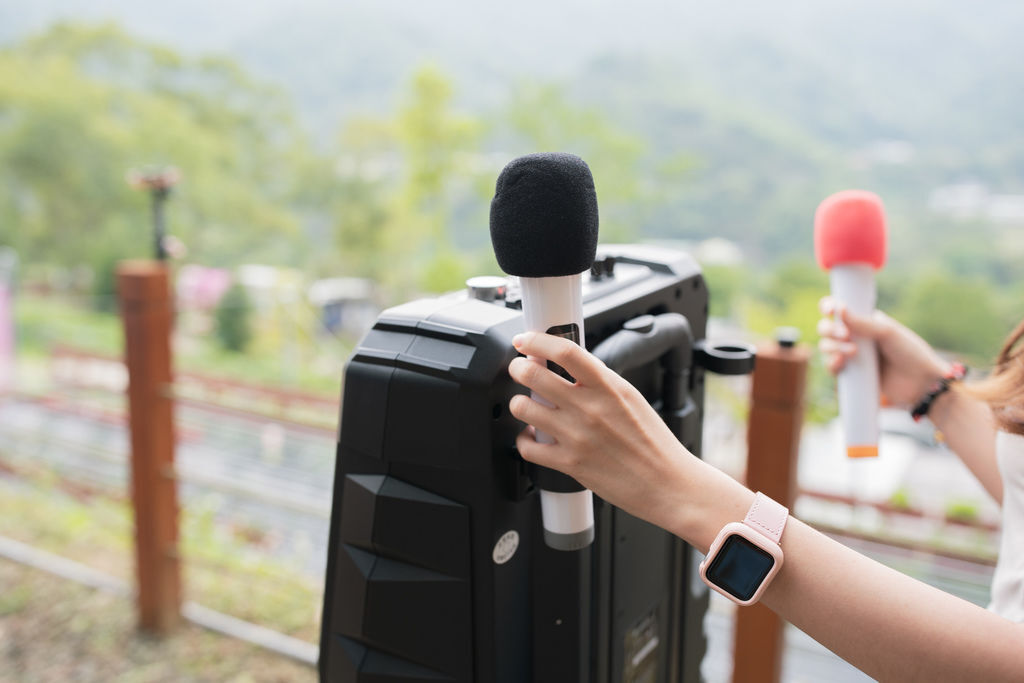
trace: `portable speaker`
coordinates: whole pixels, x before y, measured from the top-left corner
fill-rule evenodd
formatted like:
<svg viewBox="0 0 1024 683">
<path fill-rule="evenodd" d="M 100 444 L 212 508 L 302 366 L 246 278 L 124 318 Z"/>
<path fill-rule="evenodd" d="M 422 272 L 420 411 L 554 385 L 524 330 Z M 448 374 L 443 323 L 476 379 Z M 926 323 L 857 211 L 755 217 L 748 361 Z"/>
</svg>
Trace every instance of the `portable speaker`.
<svg viewBox="0 0 1024 683">
<path fill-rule="evenodd" d="M 510 341 L 524 326 L 514 283 L 496 278 L 473 280 L 471 290 L 401 305 L 383 312 L 346 366 L 336 466 L 319 663 L 321 681 L 335 683 L 403 683 L 437 681 L 493 683 L 654 683 L 697 680 L 706 645 L 702 623 L 709 598 L 697 574 L 698 554 L 677 537 L 595 498 L 596 539 L 588 548 L 568 553 L 545 546 L 531 468 L 515 451 L 515 437 L 524 426 L 508 414 L 509 399 L 525 390 L 511 381 L 506 368 L 516 354 Z M 705 368 L 732 375 L 751 371 L 753 352 L 743 347 L 710 347 L 704 342 L 709 296 L 697 263 L 684 253 L 636 245 L 601 246 L 583 292 L 586 341 L 591 351 L 638 388 L 690 452 L 700 456 Z"/>
</svg>

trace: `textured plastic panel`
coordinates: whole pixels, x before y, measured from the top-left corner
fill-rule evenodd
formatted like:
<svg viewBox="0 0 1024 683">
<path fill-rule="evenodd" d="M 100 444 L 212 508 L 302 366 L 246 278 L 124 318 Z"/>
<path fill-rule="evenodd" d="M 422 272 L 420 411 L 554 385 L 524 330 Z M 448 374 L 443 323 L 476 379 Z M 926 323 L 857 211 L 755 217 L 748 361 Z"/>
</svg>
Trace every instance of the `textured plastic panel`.
<svg viewBox="0 0 1024 683">
<path fill-rule="evenodd" d="M 344 652 L 347 663 L 360 659 L 353 671 L 360 674 L 355 680 L 443 680 L 422 678 L 429 673 L 447 680 L 469 681 L 472 661 L 469 537 L 469 516 L 467 507 L 385 475 L 347 475 L 344 484 L 341 535 L 342 551 L 337 555 L 333 611 L 336 633 L 347 637 L 339 653 Z M 373 661 L 391 677 L 404 670 L 417 671 L 420 678 L 365 678 Z M 354 658 L 351 653 L 368 648 L 377 648 L 388 655 L 390 663 L 385 668 L 381 653 Z M 347 670 L 350 665 L 337 662 L 337 666 Z"/>
</svg>

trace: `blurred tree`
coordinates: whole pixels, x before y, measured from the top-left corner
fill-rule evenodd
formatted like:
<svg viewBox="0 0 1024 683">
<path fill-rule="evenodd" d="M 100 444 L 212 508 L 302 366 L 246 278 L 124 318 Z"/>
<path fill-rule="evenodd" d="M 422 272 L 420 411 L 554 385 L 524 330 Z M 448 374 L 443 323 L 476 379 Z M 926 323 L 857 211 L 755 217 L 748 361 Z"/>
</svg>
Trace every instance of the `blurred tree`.
<svg viewBox="0 0 1024 683">
<path fill-rule="evenodd" d="M 600 204 L 601 242 L 629 241 L 637 238 L 647 213 L 653 211 L 680 178 L 690 173 L 695 163 L 689 155 L 671 154 L 661 160 L 655 168 L 643 168 L 643 162 L 647 160 L 648 145 L 645 139 L 618 126 L 597 108 L 572 103 L 563 88 L 552 83 L 524 85 L 515 92 L 504 118 L 521 153 L 542 152 L 570 152 L 583 158 L 592 170 Z"/>
<path fill-rule="evenodd" d="M 402 294 L 420 288 L 439 292 L 463 285 L 465 272 L 459 265 L 467 260 L 455 247 L 452 232 L 457 211 L 475 198 L 478 152 L 484 126 L 476 118 L 458 113 L 452 108 L 453 87 L 449 78 L 434 66 L 425 66 L 414 73 L 405 100 L 392 120 L 357 119 L 345 125 L 341 135 L 343 175 L 338 192 L 336 239 L 344 260 L 356 273 L 379 280 Z"/>
<path fill-rule="evenodd" d="M 252 338 L 251 321 L 251 303 L 244 287 L 235 282 L 225 293 L 215 308 L 216 334 L 221 344 L 224 349 L 235 352 L 241 352 L 245 350 Z"/>
<path fill-rule="evenodd" d="M 388 203 L 390 187 L 394 183 L 392 166 L 399 163 L 390 122 L 362 118 L 346 124 L 339 135 L 339 151 L 336 178 L 330 178 L 325 189 L 330 202 L 337 263 L 341 270 L 349 274 L 379 280 L 387 272 L 389 264 L 385 248 L 386 230 L 392 229 L 391 210 Z"/>
<path fill-rule="evenodd" d="M 911 279 L 891 314 L 915 331 L 936 348 L 968 356 L 974 363 L 990 363 L 998 350 L 1002 340 L 1010 330 L 999 310 L 997 289 L 981 280 L 955 277 L 945 271 L 931 270 Z"/>
<path fill-rule="evenodd" d="M 740 296 L 739 306 L 745 326 L 761 338 L 772 338 L 776 329 L 781 326 L 795 327 L 800 331 L 800 342 L 814 348 L 818 341 L 817 324 L 820 318 L 818 300 L 829 291 L 828 276 L 810 259 L 795 258 L 780 264 L 772 270 L 758 277 L 749 278 L 750 284 Z M 808 408 L 806 418 L 813 422 L 825 421 L 835 416 L 837 408 L 834 381 L 821 363 L 812 363 L 809 368 L 807 395 Z"/>
<path fill-rule="evenodd" d="M 233 263 L 246 258 L 279 261 L 304 250 L 297 215 L 289 206 L 303 180 L 304 160 L 311 155 L 280 92 L 251 81 L 233 62 L 218 58 L 185 59 L 168 49 L 136 40 L 113 25 L 93 26 L 59 24 L 44 33 L 0 51 L 0 241 L 16 246 L 26 260 L 66 265 L 88 262 L 98 265 L 120 257 L 150 254 L 152 237 L 146 197 L 131 191 L 124 179 L 127 169 L 152 164 L 174 164 L 182 170 L 184 181 L 169 206 L 169 230 L 188 245 L 192 257 L 212 263 Z"/>
<path fill-rule="evenodd" d="M 387 283 L 393 291 L 408 292 L 415 287 L 437 292 L 462 286 L 466 275 L 497 271 L 485 228 L 487 203 L 502 165 L 517 155 L 540 151 L 569 151 L 584 158 L 594 173 L 600 203 L 602 243 L 635 239 L 646 214 L 676 188 L 675 183 L 692 169 L 693 161 L 684 155 L 664 155 L 657 163 L 645 157 L 646 146 L 639 137 L 620 130 L 597 109 L 572 105 L 559 85 L 526 86 L 516 91 L 506 113 L 492 117 L 498 123 L 487 129 L 481 121 L 454 110 L 452 82 L 436 67 L 425 66 L 414 73 L 408 91 L 395 117 L 384 119 L 365 118 L 349 121 L 341 131 L 340 178 L 334 192 L 335 237 L 346 270 Z M 497 162 L 480 153 L 486 136 L 487 144 L 508 150 Z M 645 160 L 658 168 L 643 168 Z"/>
<path fill-rule="evenodd" d="M 817 338 L 817 323 L 820 317 L 817 301 L 829 291 L 828 276 L 810 259 L 793 259 L 782 263 L 760 279 L 748 293 L 745 306 L 745 315 L 748 326 L 758 333 L 769 337 L 777 326 L 791 326 L 799 329 L 803 340 L 813 341 Z"/>
<path fill-rule="evenodd" d="M 738 316 L 738 303 L 747 285 L 747 279 L 746 270 L 741 266 L 715 265 L 702 266 L 703 274 L 707 283 L 709 294 L 709 314 L 714 317 L 733 318 Z"/>
<path fill-rule="evenodd" d="M 436 67 L 426 66 L 414 73 L 408 98 L 399 109 L 395 124 L 395 131 L 405 165 L 394 218 L 399 222 L 389 233 L 391 251 L 413 262 L 420 260 L 422 264 L 416 275 L 420 286 L 435 292 L 462 287 L 466 274 L 458 265 L 464 261 L 454 248 L 452 232 L 455 214 L 459 206 L 472 198 L 473 181 L 483 132 L 483 124 L 474 117 L 456 112 L 451 108 L 454 92 L 452 82 Z"/>
</svg>

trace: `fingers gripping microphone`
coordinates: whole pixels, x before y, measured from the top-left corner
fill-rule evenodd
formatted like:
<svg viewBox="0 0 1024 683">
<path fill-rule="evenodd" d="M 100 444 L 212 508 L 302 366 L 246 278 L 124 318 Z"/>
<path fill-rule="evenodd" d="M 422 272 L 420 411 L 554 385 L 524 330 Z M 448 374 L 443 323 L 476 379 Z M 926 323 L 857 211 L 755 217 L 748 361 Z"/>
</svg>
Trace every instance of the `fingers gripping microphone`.
<svg viewBox="0 0 1024 683">
<path fill-rule="evenodd" d="M 506 273 L 520 278 L 525 329 L 566 337 L 582 346 L 584 342 L 582 303 L 582 274 L 590 269 L 596 254 L 598 226 L 598 207 L 592 175 L 586 163 L 575 155 L 546 153 L 519 157 L 508 164 L 499 175 L 491 204 L 490 231 L 497 262 Z M 594 538 L 594 519 L 592 494 L 571 478 L 556 471 L 540 468 L 538 474 L 545 542 L 556 550 L 577 550 L 590 544 Z M 539 442 L 552 443 L 551 437 L 538 431 L 536 437 Z M 572 380 L 563 369 L 552 364 L 551 369 Z M 533 395 L 534 399 L 547 404 L 541 396 Z"/>
<path fill-rule="evenodd" d="M 878 196 L 867 191 L 848 190 L 831 195 L 820 204 L 815 215 L 814 236 L 816 257 L 821 267 L 830 271 L 831 294 L 852 313 L 868 317 L 875 310 L 876 296 L 874 274 L 885 262 L 887 231 L 883 206 Z M 878 407 L 880 403 L 878 356 L 875 344 L 869 340 L 853 338 L 857 351 L 838 376 L 839 407 L 847 446 L 847 455 L 851 457 L 869 457 L 878 455 Z"/>
</svg>

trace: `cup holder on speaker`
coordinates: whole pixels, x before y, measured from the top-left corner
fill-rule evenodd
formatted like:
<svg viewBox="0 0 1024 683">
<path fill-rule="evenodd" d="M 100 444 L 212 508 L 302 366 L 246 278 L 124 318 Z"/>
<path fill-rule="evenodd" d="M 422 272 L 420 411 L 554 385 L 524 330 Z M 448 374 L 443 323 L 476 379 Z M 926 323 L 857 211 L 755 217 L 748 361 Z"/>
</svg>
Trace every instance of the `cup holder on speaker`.
<svg viewBox="0 0 1024 683">
<path fill-rule="evenodd" d="M 756 356 L 755 348 L 751 345 L 732 343 L 710 343 L 705 340 L 696 344 L 695 353 L 695 363 L 713 373 L 724 375 L 742 375 L 751 373 L 754 369 Z"/>
</svg>

